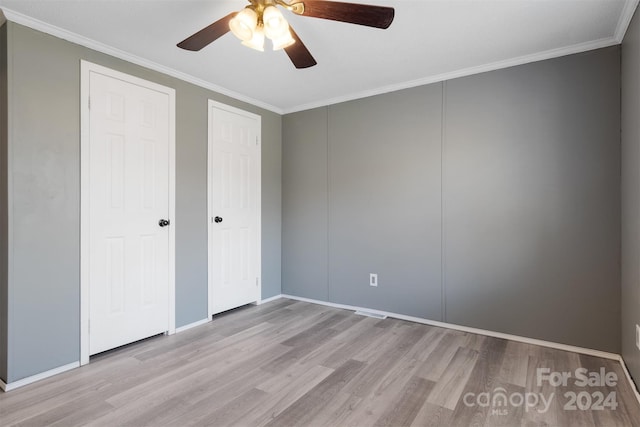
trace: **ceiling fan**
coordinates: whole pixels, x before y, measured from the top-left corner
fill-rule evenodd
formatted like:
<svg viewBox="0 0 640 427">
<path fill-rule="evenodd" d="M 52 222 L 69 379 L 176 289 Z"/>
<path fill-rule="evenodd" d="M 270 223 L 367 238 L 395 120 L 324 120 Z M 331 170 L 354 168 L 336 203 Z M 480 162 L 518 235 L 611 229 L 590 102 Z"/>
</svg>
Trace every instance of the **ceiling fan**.
<svg viewBox="0 0 640 427">
<path fill-rule="evenodd" d="M 284 49 L 295 67 L 300 69 L 311 67 L 317 64 L 314 58 L 276 6 L 279 6 L 297 15 L 338 21 L 383 29 L 388 28 L 394 19 L 394 9 L 389 7 L 321 0 L 294 0 L 290 2 L 283 0 L 248 0 L 250 4 L 239 12 L 233 12 L 201 30 L 176 45 L 184 50 L 198 51 L 230 31 L 241 40 L 243 45 L 262 51 L 264 47 L 265 36 L 272 41 L 274 50 Z"/>
</svg>

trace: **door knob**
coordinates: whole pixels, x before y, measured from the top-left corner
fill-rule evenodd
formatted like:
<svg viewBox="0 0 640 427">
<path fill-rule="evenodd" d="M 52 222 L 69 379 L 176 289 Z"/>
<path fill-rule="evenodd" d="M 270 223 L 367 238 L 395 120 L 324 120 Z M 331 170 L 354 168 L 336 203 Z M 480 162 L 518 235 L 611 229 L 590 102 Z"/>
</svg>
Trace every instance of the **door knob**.
<svg viewBox="0 0 640 427">
<path fill-rule="evenodd" d="M 170 220 L 162 219 L 160 219 L 158 223 L 159 226 L 161 227 L 165 227 L 169 225 L 170 225 Z"/>
<path fill-rule="evenodd" d="M 217 215 L 214 219 L 215 223 L 221 223 L 223 220 L 224 219 L 218 216 Z"/>
</svg>

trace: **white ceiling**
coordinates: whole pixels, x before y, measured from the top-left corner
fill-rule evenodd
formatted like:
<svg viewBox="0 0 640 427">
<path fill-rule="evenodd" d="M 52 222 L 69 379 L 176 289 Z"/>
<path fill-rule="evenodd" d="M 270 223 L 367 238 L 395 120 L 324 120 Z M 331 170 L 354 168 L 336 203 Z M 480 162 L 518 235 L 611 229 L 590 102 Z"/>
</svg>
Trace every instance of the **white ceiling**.
<svg viewBox="0 0 640 427">
<path fill-rule="evenodd" d="M 284 52 L 266 51 L 262 53 L 246 48 L 230 33 L 199 52 L 187 52 L 176 47 L 176 43 L 227 14 L 242 9 L 247 3 L 243 0 L 0 0 L 0 6 L 8 19 L 172 75 L 279 113 L 286 113 L 475 73 L 617 44 L 621 41 L 639 0 L 348 0 L 354 2 L 392 6 L 396 9 L 395 19 L 390 28 L 383 30 L 294 15 L 283 12 L 318 62 L 317 66 L 302 70 L 295 69 Z"/>
</svg>

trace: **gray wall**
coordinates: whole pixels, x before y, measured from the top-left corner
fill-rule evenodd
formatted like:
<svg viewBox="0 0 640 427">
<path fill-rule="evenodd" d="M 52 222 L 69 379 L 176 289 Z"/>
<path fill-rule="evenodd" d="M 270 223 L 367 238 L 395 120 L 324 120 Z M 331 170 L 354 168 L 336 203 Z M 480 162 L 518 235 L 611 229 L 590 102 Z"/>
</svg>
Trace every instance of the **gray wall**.
<svg viewBox="0 0 640 427">
<path fill-rule="evenodd" d="M 640 351 L 635 345 L 635 325 L 640 324 L 640 18 L 637 10 L 624 39 L 622 46 L 622 328 L 622 355 L 629 370 L 636 383 L 640 385 Z"/>
<path fill-rule="evenodd" d="M 7 343 L 8 321 L 8 312 L 7 259 L 8 236 L 7 231 L 8 197 L 7 199 L 7 139 L 8 135 L 7 90 L 7 24 L 0 26 L 0 379 L 6 382 L 7 376 Z"/>
<path fill-rule="evenodd" d="M 263 127 L 262 195 L 263 205 L 263 298 L 280 294 L 281 140 L 281 116 L 169 77 L 10 22 L 8 26 L 10 131 L 9 138 L 9 165 L 12 181 L 9 200 L 11 205 L 9 263 L 9 299 L 8 374 L 6 379 L 10 382 L 79 360 L 79 111 L 80 60 L 83 59 L 174 88 L 177 100 L 176 201 L 176 322 L 178 327 L 207 318 L 207 242 L 206 201 L 207 99 L 213 99 L 261 115 Z"/>
<path fill-rule="evenodd" d="M 332 301 L 434 319 L 441 319 L 441 171 L 441 119 L 442 85 L 437 84 L 341 104 L 329 107 L 328 133 L 329 159 L 329 296 Z M 369 287 L 369 273 L 378 273 L 379 287 Z"/>
<path fill-rule="evenodd" d="M 450 81 L 446 85 L 444 179 L 446 310 L 448 322 L 619 353 L 620 284 L 620 66 L 620 47 L 605 49 Z"/>
<path fill-rule="evenodd" d="M 320 300 L 329 300 L 328 288 L 327 247 L 328 196 L 327 185 L 328 152 L 327 139 L 327 108 L 321 108 L 284 116 L 283 123 L 282 191 L 288 197 L 283 197 L 282 221 L 283 225 L 282 234 L 282 293 Z"/>
<path fill-rule="evenodd" d="M 283 293 L 385 310 L 453 323 L 614 352 L 619 352 L 620 284 L 620 153 L 619 138 L 620 48 L 615 47 L 507 69 L 285 116 L 283 135 L 283 237 Z M 379 273 L 379 288 L 368 287 L 369 272 Z"/>
<path fill-rule="evenodd" d="M 262 249 L 262 295 L 263 299 L 281 294 L 281 269 L 282 211 L 282 116 L 266 112 L 255 107 L 234 102 L 234 104 L 244 108 L 262 116 Z"/>
</svg>

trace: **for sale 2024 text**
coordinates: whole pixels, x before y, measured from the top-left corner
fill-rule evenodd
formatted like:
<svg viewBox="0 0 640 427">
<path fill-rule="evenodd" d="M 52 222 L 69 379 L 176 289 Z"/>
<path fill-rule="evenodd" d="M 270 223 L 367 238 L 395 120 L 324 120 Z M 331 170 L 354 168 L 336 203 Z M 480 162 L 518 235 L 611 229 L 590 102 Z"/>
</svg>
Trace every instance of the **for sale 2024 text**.
<svg viewBox="0 0 640 427">
<path fill-rule="evenodd" d="M 607 372 L 605 368 L 601 367 L 598 371 L 590 371 L 585 368 L 579 368 L 574 371 L 563 371 L 553 372 L 548 368 L 537 368 L 537 384 L 540 388 L 546 383 L 553 387 L 566 387 L 571 385 L 580 388 L 586 388 L 582 391 L 567 391 L 563 395 L 566 399 L 564 406 L 564 410 L 615 410 L 618 405 L 616 393 L 615 391 L 604 392 L 600 390 L 595 390 L 593 388 L 616 387 L 618 380 L 616 373 L 612 372 Z"/>
</svg>

